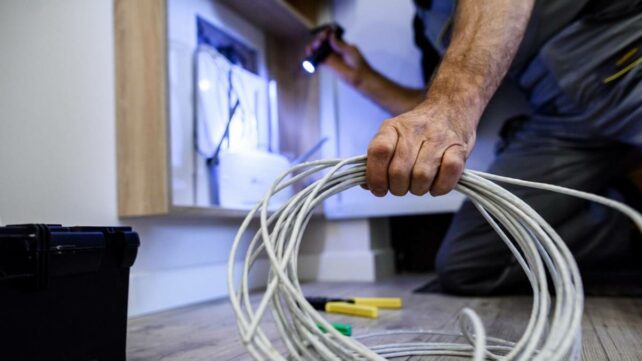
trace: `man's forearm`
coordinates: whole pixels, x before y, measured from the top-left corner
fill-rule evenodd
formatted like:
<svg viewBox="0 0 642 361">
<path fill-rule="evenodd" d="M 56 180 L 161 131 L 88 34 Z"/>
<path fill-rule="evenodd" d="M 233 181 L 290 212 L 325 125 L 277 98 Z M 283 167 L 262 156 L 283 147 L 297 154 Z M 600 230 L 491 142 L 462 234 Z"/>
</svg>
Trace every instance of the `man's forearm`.
<svg viewBox="0 0 642 361">
<path fill-rule="evenodd" d="M 497 89 L 508 70 L 521 41 L 531 15 L 534 0 L 459 0 L 456 11 L 453 31 L 450 44 L 430 86 L 427 96 L 429 101 L 445 101 L 455 106 L 462 107 L 474 112 L 473 121 L 477 122 L 488 102 Z"/>
<path fill-rule="evenodd" d="M 475 114 L 471 118 L 477 122 L 488 102 L 497 89 L 509 67 L 521 41 L 531 13 L 534 0 L 483 0 L 460 0 L 457 6 L 451 43 L 430 85 L 427 98 L 437 101 L 444 101 L 457 106 L 464 107 Z M 399 115 L 412 109 L 426 99 L 426 91 L 422 89 L 415 89 L 402 86 L 390 80 L 373 69 L 355 85 L 356 89 L 393 115 Z"/>
<path fill-rule="evenodd" d="M 355 84 L 355 88 L 382 108 L 395 116 L 408 111 L 415 107 L 425 99 L 426 89 L 415 89 L 403 86 L 392 81 L 381 74 L 373 70 L 357 84 Z"/>
<path fill-rule="evenodd" d="M 384 196 L 388 190 L 399 197 L 409 192 L 419 196 L 429 192 L 434 196 L 445 194 L 454 189 L 464 170 L 466 159 L 475 145 L 476 126 L 484 109 L 505 75 L 519 46 L 529 19 L 534 0 L 458 0 L 453 32 L 450 45 L 431 83 L 425 100 L 410 111 L 384 121 L 368 146 L 368 157 L 366 173 L 367 186 L 375 196 Z"/>
</svg>

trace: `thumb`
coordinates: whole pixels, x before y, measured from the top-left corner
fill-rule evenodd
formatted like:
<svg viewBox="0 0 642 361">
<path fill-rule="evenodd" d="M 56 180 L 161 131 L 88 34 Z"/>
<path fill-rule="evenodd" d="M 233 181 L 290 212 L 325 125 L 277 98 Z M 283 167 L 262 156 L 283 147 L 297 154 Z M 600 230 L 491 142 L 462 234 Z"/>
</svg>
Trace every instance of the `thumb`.
<svg viewBox="0 0 642 361">
<path fill-rule="evenodd" d="M 339 40 L 333 32 L 329 38 L 329 41 L 330 45 L 334 51 L 342 55 L 345 55 L 352 51 L 353 47 L 347 43 L 340 39 Z"/>
</svg>

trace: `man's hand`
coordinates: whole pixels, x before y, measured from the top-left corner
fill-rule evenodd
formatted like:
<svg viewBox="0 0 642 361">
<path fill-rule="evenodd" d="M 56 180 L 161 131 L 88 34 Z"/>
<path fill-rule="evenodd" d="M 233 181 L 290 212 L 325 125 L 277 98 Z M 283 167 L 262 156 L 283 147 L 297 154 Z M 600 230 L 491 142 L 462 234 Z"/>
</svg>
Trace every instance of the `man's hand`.
<svg viewBox="0 0 642 361">
<path fill-rule="evenodd" d="M 308 56 L 328 39 L 333 51 L 323 63 L 345 82 L 392 114 L 400 114 L 413 108 L 425 98 L 425 90 L 408 88 L 393 82 L 372 68 L 357 47 L 337 38 L 332 31 L 329 29 L 320 33 L 306 49 L 306 53 Z"/>
<path fill-rule="evenodd" d="M 384 196 L 388 190 L 395 195 L 404 195 L 409 191 L 417 196 L 429 192 L 433 195 L 446 194 L 454 188 L 464 169 L 464 164 L 473 147 L 475 140 L 475 129 L 484 109 L 505 75 L 519 46 L 531 13 L 534 0 L 458 0 L 450 45 L 431 83 L 425 100 L 413 109 L 394 118 L 385 121 L 369 145 L 365 186 L 376 196 Z"/>
<path fill-rule="evenodd" d="M 474 145 L 475 139 L 476 112 L 456 107 L 439 100 L 435 101 L 427 100 L 412 110 L 394 118 L 384 121 L 368 148 L 367 175 L 367 184 L 372 193 L 377 196 L 384 196 L 389 188 L 391 194 L 399 196 L 404 195 L 409 191 L 416 195 L 422 195 L 429 192 L 434 196 L 445 194 L 454 188 L 464 169 L 464 164 Z"/>
<path fill-rule="evenodd" d="M 319 34 L 310 45 L 306 48 L 306 55 L 309 56 L 317 49 L 321 46 L 324 41 L 328 40 L 333 51 L 326 59 L 323 63 L 344 81 L 357 89 L 366 78 L 374 76 L 374 71 L 356 46 L 347 43 L 337 38 L 332 30 L 328 29 Z"/>
</svg>

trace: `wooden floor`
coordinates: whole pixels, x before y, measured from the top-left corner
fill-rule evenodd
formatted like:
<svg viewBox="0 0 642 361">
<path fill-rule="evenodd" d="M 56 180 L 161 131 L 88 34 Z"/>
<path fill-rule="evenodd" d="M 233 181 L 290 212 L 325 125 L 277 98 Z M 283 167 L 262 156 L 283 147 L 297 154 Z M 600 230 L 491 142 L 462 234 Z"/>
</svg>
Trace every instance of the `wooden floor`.
<svg viewBox="0 0 642 361">
<path fill-rule="evenodd" d="M 339 297 L 346 296 L 386 296 L 403 297 L 405 304 L 403 310 L 380 311 L 380 319 L 374 320 L 328 315 L 330 321 L 351 323 L 355 335 L 383 329 L 416 329 L 450 331 L 457 331 L 456 314 L 464 307 L 471 307 L 481 316 L 489 335 L 514 340 L 519 337 L 527 321 L 531 305 L 531 297 L 464 298 L 430 294 L 412 294 L 412 290 L 427 281 L 427 276 L 403 276 L 376 283 L 312 283 L 304 286 L 305 295 Z M 128 342 L 128 361 L 208 360 L 224 361 L 250 360 L 239 341 L 230 305 L 224 300 L 133 319 L 129 321 Z M 583 361 L 609 360 L 642 360 L 642 298 L 588 298 L 586 302 L 583 323 Z M 453 340 L 444 336 L 406 338 L 405 341 L 416 340 Z M 413 357 L 406 360 L 455 360 L 447 357 Z M 271 333 L 276 339 L 276 332 Z"/>
</svg>

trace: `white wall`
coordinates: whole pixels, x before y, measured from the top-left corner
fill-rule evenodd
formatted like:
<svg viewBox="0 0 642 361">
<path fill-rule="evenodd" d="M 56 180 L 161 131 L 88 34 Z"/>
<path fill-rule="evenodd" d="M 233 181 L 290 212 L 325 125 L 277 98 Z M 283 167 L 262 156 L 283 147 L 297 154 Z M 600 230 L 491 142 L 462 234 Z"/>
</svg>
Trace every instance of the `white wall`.
<svg viewBox="0 0 642 361">
<path fill-rule="evenodd" d="M 1 0 L 0 5 L 0 218 L 4 224 L 35 222 L 90 225 L 131 225 L 140 234 L 142 242 L 138 258 L 132 270 L 130 293 L 130 315 L 137 315 L 226 296 L 226 261 L 240 220 L 193 219 L 173 217 L 119 220 L 117 216 L 116 177 L 113 0 Z M 320 276 L 325 279 L 375 279 L 391 272 L 391 253 L 384 235 L 385 220 L 334 222 L 328 226 L 324 219 L 315 219 L 310 225 L 301 249 L 301 279 L 311 279 Z M 359 256 L 359 269 L 345 259 Z M 265 263 L 259 263 L 259 274 Z M 257 278 L 255 285 L 263 283 Z"/>
<path fill-rule="evenodd" d="M 220 297 L 226 294 L 226 263 L 231 241 L 241 220 L 229 220 L 170 218 L 120 221 L 117 216 L 116 179 L 114 59 L 113 15 L 112 0 L 2 0 L 0 4 L 0 218 L 4 224 L 32 222 L 59 223 L 70 225 L 132 225 L 140 234 L 142 243 L 137 261 L 133 268 L 130 295 L 130 314 L 135 315 Z M 323 237 L 324 223 L 320 222 L 312 236 Z"/>
</svg>

